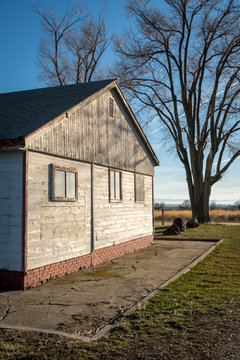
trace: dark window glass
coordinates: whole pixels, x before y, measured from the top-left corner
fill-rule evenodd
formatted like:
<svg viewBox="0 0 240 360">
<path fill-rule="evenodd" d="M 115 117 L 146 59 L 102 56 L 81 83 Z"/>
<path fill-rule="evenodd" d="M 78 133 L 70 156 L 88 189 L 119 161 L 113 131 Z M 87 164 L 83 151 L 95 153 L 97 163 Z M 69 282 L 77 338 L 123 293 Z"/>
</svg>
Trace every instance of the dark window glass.
<svg viewBox="0 0 240 360">
<path fill-rule="evenodd" d="M 110 170 L 110 200 L 121 200 L 121 173 L 120 171 Z"/>
<path fill-rule="evenodd" d="M 135 201 L 144 201 L 145 197 L 144 180 L 144 175 L 140 174 L 135 174 Z"/>
</svg>

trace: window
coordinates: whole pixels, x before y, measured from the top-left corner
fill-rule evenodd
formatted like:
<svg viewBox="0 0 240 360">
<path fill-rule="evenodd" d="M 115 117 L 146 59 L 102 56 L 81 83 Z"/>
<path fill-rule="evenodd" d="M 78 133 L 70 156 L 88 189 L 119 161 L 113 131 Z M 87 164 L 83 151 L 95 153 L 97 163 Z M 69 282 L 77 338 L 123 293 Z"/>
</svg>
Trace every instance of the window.
<svg viewBox="0 0 240 360">
<path fill-rule="evenodd" d="M 144 201 L 145 197 L 144 180 L 144 175 L 140 174 L 135 174 L 135 201 Z"/>
<path fill-rule="evenodd" d="M 54 165 L 52 165 L 52 200 L 59 201 L 73 201 L 77 200 L 77 170 L 72 168 L 67 168 L 61 167 Z"/>
<path fill-rule="evenodd" d="M 109 116 L 112 118 L 114 118 L 114 99 L 110 97 L 109 98 Z"/>
<path fill-rule="evenodd" d="M 122 198 L 122 193 L 121 195 L 122 188 L 121 184 L 122 178 L 121 174 L 122 175 L 120 171 L 112 170 L 110 170 L 110 201 L 115 201 L 113 200 L 120 201 Z"/>
</svg>

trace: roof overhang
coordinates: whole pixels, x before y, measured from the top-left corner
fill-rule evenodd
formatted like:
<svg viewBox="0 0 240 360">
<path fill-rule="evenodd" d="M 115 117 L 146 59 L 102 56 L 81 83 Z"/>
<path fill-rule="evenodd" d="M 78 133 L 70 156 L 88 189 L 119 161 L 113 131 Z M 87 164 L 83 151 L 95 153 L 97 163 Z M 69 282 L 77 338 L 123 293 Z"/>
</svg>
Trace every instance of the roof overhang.
<svg viewBox="0 0 240 360">
<path fill-rule="evenodd" d="M 19 138 L 15 139 L 5 140 L 0 140 L 0 151 L 5 150 L 17 150 L 24 147 L 25 145 L 25 139 L 23 138 Z"/>
</svg>

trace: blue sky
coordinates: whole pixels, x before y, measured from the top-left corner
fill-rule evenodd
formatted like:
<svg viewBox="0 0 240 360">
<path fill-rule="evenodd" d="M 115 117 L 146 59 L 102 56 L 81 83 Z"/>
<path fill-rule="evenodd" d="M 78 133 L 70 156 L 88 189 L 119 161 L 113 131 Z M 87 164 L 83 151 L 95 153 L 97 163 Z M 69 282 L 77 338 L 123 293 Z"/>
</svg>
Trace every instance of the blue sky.
<svg viewBox="0 0 240 360">
<path fill-rule="evenodd" d="M 38 17 L 32 10 L 31 1 L 27 0 L 0 0 L 0 41 L 1 39 L 0 93 L 37 88 L 42 86 L 37 79 L 38 69 L 36 65 L 38 45 L 41 33 L 40 21 Z M 180 162 L 173 153 L 169 153 L 160 140 L 160 131 L 154 131 L 162 125 L 160 123 L 156 123 L 145 130 L 149 140 L 160 161 L 161 166 L 155 169 L 155 199 L 159 201 L 164 201 L 167 203 L 180 203 L 189 198 L 185 178 L 184 170 Z M 108 29 L 112 32 L 121 32 L 130 26 L 125 16 L 124 6 L 125 0 L 83 0 L 82 2 L 90 14 L 96 14 L 96 10 L 103 5 L 106 12 L 106 21 Z M 228 172 L 224 175 L 223 179 L 212 188 L 212 194 L 211 199 L 220 203 L 232 203 L 240 198 L 240 159 L 237 159 Z M 43 0 L 38 2 L 44 7 L 52 5 L 61 14 L 72 1 L 64 0 Z M 110 62 L 114 59 L 114 54 L 110 49 L 105 60 Z"/>
</svg>

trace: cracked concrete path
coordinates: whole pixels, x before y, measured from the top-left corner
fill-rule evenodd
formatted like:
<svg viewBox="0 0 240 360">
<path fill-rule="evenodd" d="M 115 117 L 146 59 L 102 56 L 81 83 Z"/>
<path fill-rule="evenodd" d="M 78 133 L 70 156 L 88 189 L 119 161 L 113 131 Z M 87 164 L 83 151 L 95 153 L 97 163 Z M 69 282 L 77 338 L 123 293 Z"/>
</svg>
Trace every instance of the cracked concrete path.
<svg viewBox="0 0 240 360">
<path fill-rule="evenodd" d="M 6 326 L 27 327 L 38 329 L 55 330 L 90 337 L 122 315 L 165 282 L 190 264 L 213 246 L 214 242 L 198 241 L 184 241 L 162 240 L 155 241 L 153 246 L 135 252 L 86 270 L 50 281 L 40 287 L 23 291 L 0 291 L 0 327 Z"/>
</svg>

